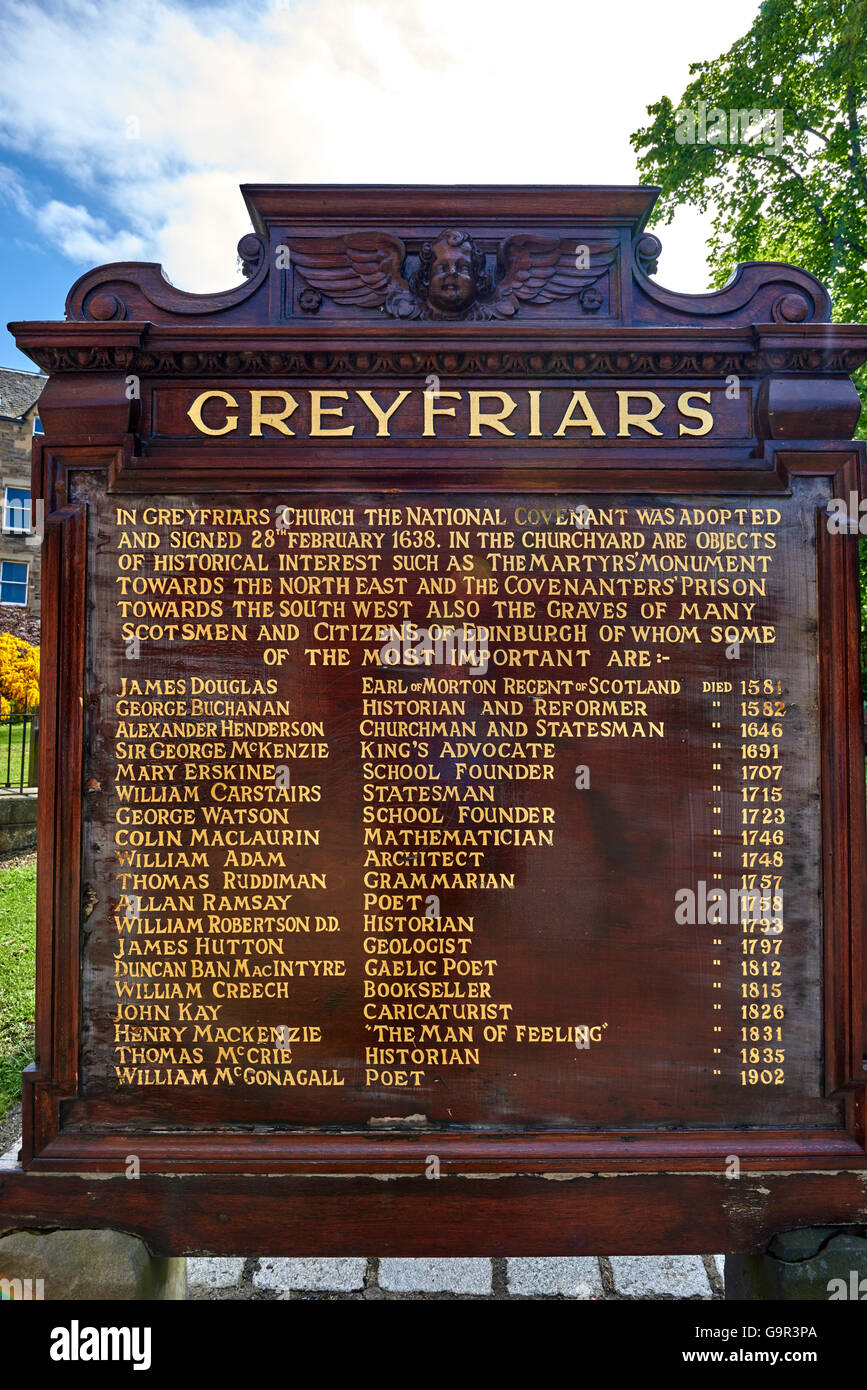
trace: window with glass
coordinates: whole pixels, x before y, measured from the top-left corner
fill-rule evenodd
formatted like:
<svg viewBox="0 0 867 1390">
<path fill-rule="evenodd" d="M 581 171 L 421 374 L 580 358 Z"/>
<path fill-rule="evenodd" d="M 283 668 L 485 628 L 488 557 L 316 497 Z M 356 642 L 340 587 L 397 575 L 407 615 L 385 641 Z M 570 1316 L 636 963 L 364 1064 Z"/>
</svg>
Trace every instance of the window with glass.
<svg viewBox="0 0 867 1390">
<path fill-rule="evenodd" d="M 25 487 L 13 486 L 6 486 L 5 494 L 3 531 L 16 533 L 27 532 L 31 529 L 31 490 Z"/>
<path fill-rule="evenodd" d="M 28 572 L 29 566 L 25 563 L 2 561 L 0 565 L 0 604 L 20 606 L 26 606 L 28 585 Z"/>
</svg>

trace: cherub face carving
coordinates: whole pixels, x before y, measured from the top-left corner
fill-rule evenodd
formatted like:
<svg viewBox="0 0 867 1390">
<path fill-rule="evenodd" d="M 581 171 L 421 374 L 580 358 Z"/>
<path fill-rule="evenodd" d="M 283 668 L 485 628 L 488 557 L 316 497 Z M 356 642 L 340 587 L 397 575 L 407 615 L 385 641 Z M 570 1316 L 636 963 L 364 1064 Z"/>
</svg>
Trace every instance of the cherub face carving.
<svg viewBox="0 0 867 1390">
<path fill-rule="evenodd" d="M 466 243 L 456 246 L 449 244 L 449 238 L 436 242 L 433 246 L 434 259 L 431 267 L 428 292 L 429 301 L 437 308 L 449 312 L 455 312 L 468 307 L 476 297 L 476 286 L 471 257 L 465 248 Z"/>
<path fill-rule="evenodd" d="M 619 251 L 617 238 L 593 239 L 589 266 L 578 265 L 579 239 L 520 233 L 509 236 L 484 252 L 466 231 L 451 228 L 418 248 L 418 267 L 406 278 L 408 251 L 403 240 L 385 231 L 360 231 L 327 238 L 300 238 L 291 244 L 293 263 L 302 276 L 296 302 L 301 312 L 315 313 L 324 297 L 339 305 L 382 310 L 397 319 L 483 321 L 514 316 L 523 302 L 540 306 L 575 296 L 575 312 L 594 313 L 604 304 L 604 294 L 595 284 L 609 273 Z M 488 254 L 492 259 L 491 273 L 487 270 Z"/>
<path fill-rule="evenodd" d="M 420 268 L 416 281 L 417 292 L 436 311 L 446 314 L 458 314 L 470 308 L 475 301 L 490 288 L 488 276 L 484 273 L 485 257 L 468 235 L 459 231 L 443 232 L 436 241 L 424 245 L 420 252 Z"/>
</svg>

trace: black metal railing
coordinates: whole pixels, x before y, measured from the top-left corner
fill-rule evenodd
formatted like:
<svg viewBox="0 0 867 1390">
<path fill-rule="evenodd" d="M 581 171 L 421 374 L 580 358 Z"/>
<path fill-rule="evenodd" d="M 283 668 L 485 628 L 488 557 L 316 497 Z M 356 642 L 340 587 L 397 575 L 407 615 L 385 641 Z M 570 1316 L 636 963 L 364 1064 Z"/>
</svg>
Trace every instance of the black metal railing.
<svg viewBox="0 0 867 1390">
<path fill-rule="evenodd" d="M 21 792 L 26 787 L 33 787 L 37 785 L 38 747 L 38 710 L 29 713 L 25 707 L 23 712 L 0 716 L 0 787 L 7 789 L 17 788 Z"/>
</svg>

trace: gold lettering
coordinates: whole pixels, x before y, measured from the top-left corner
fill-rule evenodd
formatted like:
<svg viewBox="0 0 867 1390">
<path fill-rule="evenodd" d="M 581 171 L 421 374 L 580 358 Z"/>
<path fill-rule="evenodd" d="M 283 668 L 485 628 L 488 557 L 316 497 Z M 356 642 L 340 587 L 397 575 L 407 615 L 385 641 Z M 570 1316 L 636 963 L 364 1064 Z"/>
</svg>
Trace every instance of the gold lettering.
<svg viewBox="0 0 867 1390">
<path fill-rule="evenodd" d="M 251 393 L 251 437 L 261 437 L 263 424 L 271 426 L 284 435 L 291 436 L 295 433 L 284 422 L 297 408 L 297 402 L 291 394 L 283 390 L 264 391 L 253 389 Z M 284 409 L 278 412 L 262 412 L 262 402 L 267 399 L 283 401 Z"/>
<path fill-rule="evenodd" d="M 211 428 L 204 423 L 202 416 L 202 410 L 205 403 L 211 398 L 219 398 L 229 407 L 238 408 L 238 401 L 230 394 L 220 390 L 210 390 L 200 394 L 192 404 L 187 413 L 193 424 L 199 431 L 210 436 L 219 436 L 224 435 L 237 429 L 238 416 L 227 415 L 226 424 L 220 428 Z"/>
<path fill-rule="evenodd" d="M 566 411 L 555 433 L 555 437 L 564 437 L 567 428 L 576 428 L 589 427 L 593 437 L 605 436 L 605 432 L 601 425 L 595 412 L 590 404 L 586 391 L 580 390 L 574 390 Z M 573 411 L 576 405 L 580 405 L 584 413 L 583 418 L 573 418 Z"/>
<path fill-rule="evenodd" d="M 348 392 L 344 390 L 326 391 L 311 388 L 310 395 L 311 418 L 310 431 L 310 437 L 328 437 L 353 435 L 355 426 L 351 424 L 341 427 L 322 427 L 322 415 L 331 415 L 342 417 L 343 413 L 343 406 L 324 406 L 322 402 L 324 398 L 329 398 L 348 401 Z"/>
<path fill-rule="evenodd" d="M 366 389 L 361 389 L 355 392 L 368 408 L 378 422 L 377 437 L 389 437 L 388 422 L 403 402 L 412 392 L 408 389 L 399 390 L 397 397 L 393 403 L 387 410 L 383 410 L 376 401 L 371 391 Z"/>
<path fill-rule="evenodd" d="M 485 391 L 469 390 L 470 414 L 469 438 L 480 437 L 482 426 L 488 427 L 503 435 L 514 437 L 514 432 L 503 423 L 517 409 L 517 403 L 507 391 Z M 480 405 L 482 398 L 491 398 L 499 400 L 502 408 L 496 412 L 481 412 Z"/>
<path fill-rule="evenodd" d="M 680 412 L 688 418 L 702 421 L 699 427 L 693 428 L 681 422 L 679 428 L 679 435 L 701 436 L 710 432 L 714 424 L 714 419 L 712 413 L 697 406 L 693 407 L 689 404 L 693 400 L 702 400 L 710 404 L 712 399 L 710 392 L 684 392 L 678 398 L 677 405 Z"/>
<path fill-rule="evenodd" d="M 455 407 L 437 407 L 435 401 L 441 398 L 446 398 L 458 400 L 462 399 L 462 393 L 454 391 L 440 391 L 435 395 L 431 392 L 425 391 L 423 396 L 424 400 L 424 420 L 423 437 L 437 437 L 434 422 L 434 417 L 439 415 L 455 417 Z"/>
<path fill-rule="evenodd" d="M 537 389 L 528 389 L 529 407 L 529 424 L 528 437 L 531 438 L 541 437 L 540 420 L 540 405 L 541 391 Z"/>
<path fill-rule="evenodd" d="M 618 390 L 619 422 L 618 437 L 629 437 L 631 424 L 649 434 L 661 437 L 662 432 L 651 423 L 664 410 L 664 403 L 654 391 L 630 391 Z M 650 407 L 647 411 L 634 413 L 630 409 L 630 401 L 633 397 L 647 401 Z"/>
</svg>

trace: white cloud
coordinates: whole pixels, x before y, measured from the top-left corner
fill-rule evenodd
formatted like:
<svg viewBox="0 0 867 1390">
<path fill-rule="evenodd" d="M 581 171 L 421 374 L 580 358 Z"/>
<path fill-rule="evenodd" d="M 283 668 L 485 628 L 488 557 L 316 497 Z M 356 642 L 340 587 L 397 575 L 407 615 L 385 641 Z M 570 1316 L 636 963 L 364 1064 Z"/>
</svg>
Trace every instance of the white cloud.
<svg viewBox="0 0 867 1390">
<path fill-rule="evenodd" d="M 32 217 L 34 213 L 33 205 L 19 174 L 13 169 L 7 165 L 0 164 L 0 194 L 17 212 L 26 217 Z"/>
<path fill-rule="evenodd" d="M 108 223 L 103 219 L 94 217 L 82 206 L 72 206 L 52 199 L 37 210 L 35 220 L 40 231 L 49 243 L 73 261 L 83 261 L 93 264 L 129 260 L 141 260 L 145 249 L 145 240 L 129 232 L 112 232 Z"/>
<path fill-rule="evenodd" d="M 645 106 L 665 92 L 676 97 L 686 82 L 689 62 L 721 52 L 751 24 L 755 0 L 733 0 L 725 7 L 698 7 L 686 0 L 670 0 L 649 12 L 644 0 L 621 0 L 617 6 L 572 6 L 568 0 L 360 0 L 266 0 L 262 5 L 192 8 L 167 0 L 58 1 L 49 9 L 35 0 L 5 0 L 1 146 L 57 170 L 79 190 L 80 206 L 35 202 L 25 189 L 18 189 L 37 226 L 79 265 L 120 258 L 159 260 L 174 283 L 196 290 L 224 289 L 236 281 L 235 242 L 249 227 L 237 186 L 241 182 L 636 183 L 629 133 L 646 121 Z M 703 243 L 710 221 L 692 218 L 663 235 L 662 280 L 684 290 L 705 287 Z"/>
</svg>

